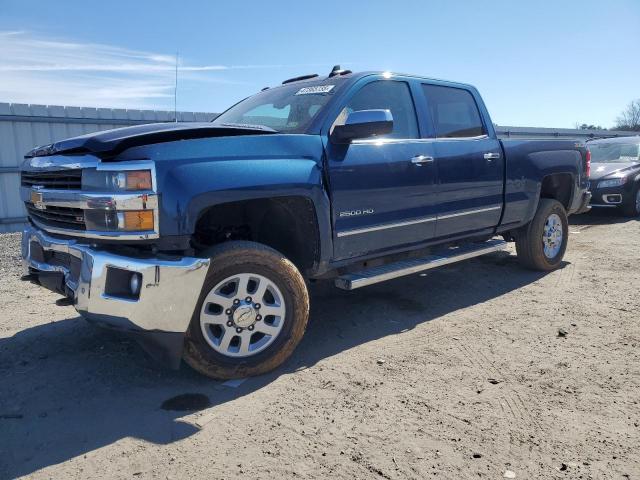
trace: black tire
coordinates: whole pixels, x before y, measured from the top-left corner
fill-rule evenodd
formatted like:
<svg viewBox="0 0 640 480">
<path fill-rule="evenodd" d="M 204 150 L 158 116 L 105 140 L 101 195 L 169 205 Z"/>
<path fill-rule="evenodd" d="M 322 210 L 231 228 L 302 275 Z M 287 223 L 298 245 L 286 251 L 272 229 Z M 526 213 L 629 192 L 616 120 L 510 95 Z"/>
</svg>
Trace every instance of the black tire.
<svg viewBox="0 0 640 480">
<path fill-rule="evenodd" d="M 568 221 L 566 211 L 561 203 L 553 199 L 541 198 L 535 215 L 531 222 L 520 231 L 516 237 L 516 250 L 520 263 L 527 268 L 539 271 L 551 271 L 559 268 L 566 250 L 569 232 L 568 227 Z M 547 257 L 544 252 L 543 235 L 546 222 L 549 217 L 555 213 L 560 218 L 562 229 L 562 240 L 559 251 L 551 258 Z"/>
<path fill-rule="evenodd" d="M 631 192 L 631 194 L 622 207 L 622 211 L 624 216 L 631 217 L 635 217 L 640 216 L 640 209 L 636 202 L 637 197 L 640 191 L 640 182 L 636 182 Z"/>
<path fill-rule="evenodd" d="M 200 254 L 212 259 L 198 303 L 195 309 L 186 337 L 183 357 L 187 364 L 197 371 L 211 378 L 218 379 L 239 378 L 263 374 L 275 369 L 288 359 L 302 338 L 306 329 L 309 313 L 309 298 L 304 279 L 294 264 L 274 249 L 258 243 L 243 241 L 234 241 L 220 244 Z M 263 350 L 250 356 L 237 358 L 224 355 L 213 349 L 205 339 L 200 324 L 200 315 L 203 303 L 210 290 L 227 278 L 240 273 L 252 273 L 264 276 L 276 284 L 283 296 L 286 312 L 282 329 L 273 342 Z"/>
</svg>

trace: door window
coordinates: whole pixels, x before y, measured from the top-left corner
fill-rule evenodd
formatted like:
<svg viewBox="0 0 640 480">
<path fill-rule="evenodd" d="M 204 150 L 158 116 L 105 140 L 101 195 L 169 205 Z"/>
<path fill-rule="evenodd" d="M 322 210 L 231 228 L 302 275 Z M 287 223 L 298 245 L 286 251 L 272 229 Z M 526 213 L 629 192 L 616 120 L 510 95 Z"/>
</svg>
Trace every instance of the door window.
<svg viewBox="0 0 640 480">
<path fill-rule="evenodd" d="M 464 89 L 432 85 L 422 84 L 428 103 L 430 112 L 435 129 L 437 138 L 459 138 L 483 136 L 486 132 L 476 103 L 470 92 Z"/>
<path fill-rule="evenodd" d="M 393 132 L 378 138 L 388 138 L 411 139 L 419 137 L 415 110 L 409 87 L 406 82 L 386 80 L 379 80 L 365 85 L 352 97 L 340 113 L 332 126 L 344 124 L 348 115 L 354 111 L 376 109 L 389 109 L 393 117 Z"/>
</svg>

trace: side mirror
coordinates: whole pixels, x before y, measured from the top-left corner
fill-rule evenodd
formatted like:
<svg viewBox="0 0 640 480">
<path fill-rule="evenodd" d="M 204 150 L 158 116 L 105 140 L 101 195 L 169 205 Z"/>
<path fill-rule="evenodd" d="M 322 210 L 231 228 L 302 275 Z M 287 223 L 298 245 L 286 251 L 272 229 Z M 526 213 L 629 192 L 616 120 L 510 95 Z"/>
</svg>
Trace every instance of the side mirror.
<svg viewBox="0 0 640 480">
<path fill-rule="evenodd" d="M 365 110 L 355 111 L 349 114 L 344 125 L 336 125 L 333 130 L 331 137 L 336 143 L 348 143 L 353 140 L 388 134 L 393 131 L 393 118 L 390 110 L 375 109 L 370 110 Z"/>
</svg>

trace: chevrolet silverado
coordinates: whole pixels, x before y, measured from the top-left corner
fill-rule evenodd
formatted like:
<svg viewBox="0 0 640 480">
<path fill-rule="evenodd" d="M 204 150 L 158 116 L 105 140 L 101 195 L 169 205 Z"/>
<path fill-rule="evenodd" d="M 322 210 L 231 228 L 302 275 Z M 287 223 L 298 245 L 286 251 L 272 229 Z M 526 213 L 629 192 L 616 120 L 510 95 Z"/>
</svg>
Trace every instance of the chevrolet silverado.
<svg viewBox="0 0 640 480">
<path fill-rule="evenodd" d="M 309 313 L 308 282 L 330 278 L 338 288 L 350 290 L 500 250 L 513 241 L 523 266 L 547 272 L 561 266 L 569 235 L 567 215 L 588 209 L 588 156 L 583 144 L 567 140 L 499 140 L 482 98 L 471 85 L 387 72 L 354 73 L 335 67 L 328 76 L 307 75 L 291 79 L 242 100 L 209 123 L 172 123 L 139 125 L 85 135 L 34 149 L 26 155 L 21 174 L 21 192 L 30 220 L 22 236 L 25 279 L 62 294 L 59 304 L 72 305 L 88 321 L 133 334 L 150 354 L 177 368 L 182 359 L 199 372 L 214 378 L 230 378 L 261 374 L 277 367 L 289 357 L 305 332 Z"/>
</svg>

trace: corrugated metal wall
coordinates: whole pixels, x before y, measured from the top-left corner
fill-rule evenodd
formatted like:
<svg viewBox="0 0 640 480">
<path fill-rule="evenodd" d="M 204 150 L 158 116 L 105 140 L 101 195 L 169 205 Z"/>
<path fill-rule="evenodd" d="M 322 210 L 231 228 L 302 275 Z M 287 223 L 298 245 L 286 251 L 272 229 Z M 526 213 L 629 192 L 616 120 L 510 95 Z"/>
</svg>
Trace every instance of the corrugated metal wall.
<svg viewBox="0 0 640 480">
<path fill-rule="evenodd" d="M 18 170 L 24 154 L 36 146 L 44 145 L 67 138 L 97 131 L 137 124 L 173 121 L 175 117 L 172 111 L 135 110 L 34 105 L 0 103 L 0 232 L 14 231 L 19 230 L 25 219 L 25 209 L 19 197 L 19 175 Z M 183 122 L 198 121 L 210 121 L 216 114 L 200 112 L 178 112 L 178 120 Z"/>
<path fill-rule="evenodd" d="M 24 154 L 36 146 L 44 145 L 67 138 L 96 131 L 137 124 L 174 121 L 174 113 L 170 111 L 135 110 L 34 105 L 0 103 L 0 232 L 19 230 L 25 219 L 24 207 L 19 198 L 19 176 L 18 169 Z M 500 138 L 567 138 L 584 139 L 602 136 L 621 136 L 634 135 L 634 132 L 623 132 L 523 127 L 495 126 Z M 178 112 L 178 120 L 182 122 L 199 121 L 209 121 L 217 114 L 200 112 Z"/>
</svg>

